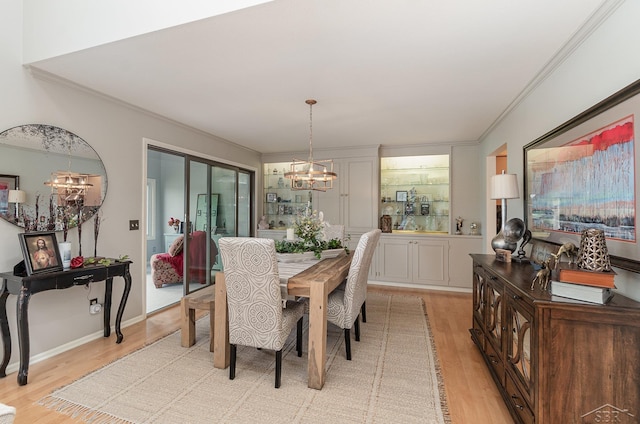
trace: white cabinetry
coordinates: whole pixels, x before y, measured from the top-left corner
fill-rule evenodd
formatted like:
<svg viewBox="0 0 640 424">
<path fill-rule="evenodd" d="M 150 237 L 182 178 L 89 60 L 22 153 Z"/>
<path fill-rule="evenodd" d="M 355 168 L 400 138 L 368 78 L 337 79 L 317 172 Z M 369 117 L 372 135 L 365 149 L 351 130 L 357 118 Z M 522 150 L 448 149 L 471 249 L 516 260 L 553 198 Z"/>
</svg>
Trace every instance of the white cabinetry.
<svg viewBox="0 0 640 424">
<path fill-rule="evenodd" d="M 469 267 L 472 267 L 473 261 L 470 254 L 483 251 L 483 240 L 481 236 L 475 236 L 461 235 L 449 237 L 449 286 L 453 287 L 468 288 L 472 288 L 472 279 L 469 274 Z"/>
<path fill-rule="evenodd" d="M 378 199 L 378 157 L 363 157 L 334 160 L 334 170 L 338 176 L 333 189 L 326 192 L 317 192 L 317 203 L 314 203 L 314 209 L 323 212 L 325 220 L 332 224 L 344 224 L 346 233 L 363 233 L 378 227 L 377 217 Z"/>
<path fill-rule="evenodd" d="M 449 280 L 448 246 L 448 240 L 444 239 L 424 238 L 410 238 L 401 236 L 381 237 L 378 255 L 377 279 L 383 281 L 429 285 L 447 285 Z"/>
<path fill-rule="evenodd" d="M 472 279 L 466 267 L 470 260 L 469 253 L 481 251 L 482 247 L 482 238 L 478 236 L 438 236 L 418 235 L 414 236 L 398 234 L 382 234 L 379 244 L 370 273 L 369 280 L 373 282 L 377 281 L 405 287 L 426 286 L 446 286 L 454 288 L 472 289 Z"/>
</svg>

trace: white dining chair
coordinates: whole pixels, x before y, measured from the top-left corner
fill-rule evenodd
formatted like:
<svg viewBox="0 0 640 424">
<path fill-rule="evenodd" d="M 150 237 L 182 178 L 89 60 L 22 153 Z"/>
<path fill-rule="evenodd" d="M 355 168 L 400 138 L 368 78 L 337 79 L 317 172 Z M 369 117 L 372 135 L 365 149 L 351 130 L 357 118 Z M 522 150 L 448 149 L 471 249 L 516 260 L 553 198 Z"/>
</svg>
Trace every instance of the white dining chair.
<svg viewBox="0 0 640 424">
<path fill-rule="evenodd" d="M 219 240 L 220 252 L 223 263 L 228 307 L 230 355 L 230 366 L 229 377 L 232 381 L 235 377 L 237 345 L 249 346 L 264 349 L 274 350 L 276 354 L 275 387 L 279 388 L 281 384 L 282 349 L 293 328 L 297 325 L 297 338 L 296 345 L 298 357 L 302 356 L 302 319 L 305 301 L 287 301 L 283 306 L 274 240 L 270 239 L 235 237 L 224 237 Z"/>
<path fill-rule="evenodd" d="M 355 333 L 355 340 L 360 341 L 359 317 L 366 300 L 368 274 L 372 258 L 382 230 L 376 229 L 362 235 L 354 252 L 346 282 L 331 293 L 328 298 L 327 313 L 327 320 L 344 330 L 346 354 L 347 360 L 351 360 L 350 330 L 353 326 Z"/>
</svg>

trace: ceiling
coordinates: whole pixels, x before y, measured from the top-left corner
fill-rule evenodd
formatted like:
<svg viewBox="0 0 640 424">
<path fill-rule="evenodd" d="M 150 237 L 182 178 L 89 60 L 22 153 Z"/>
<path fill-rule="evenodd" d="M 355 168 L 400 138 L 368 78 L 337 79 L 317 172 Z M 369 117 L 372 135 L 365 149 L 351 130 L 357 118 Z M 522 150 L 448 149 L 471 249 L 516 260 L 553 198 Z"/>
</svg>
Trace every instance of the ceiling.
<svg viewBox="0 0 640 424">
<path fill-rule="evenodd" d="M 403 145 L 476 142 L 540 79 L 585 33 L 585 24 L 592 26 L 606 0 L 447 0 L 277 0 L 264 4 L 32 63 L 31 67 L 175 121 L 262 153 L 308 150 L 309 138 L 309 109 L 304 100 L 311 98 L 319 101 L 313 108 L 313 149 L 371 145 Z"/>
</svg>

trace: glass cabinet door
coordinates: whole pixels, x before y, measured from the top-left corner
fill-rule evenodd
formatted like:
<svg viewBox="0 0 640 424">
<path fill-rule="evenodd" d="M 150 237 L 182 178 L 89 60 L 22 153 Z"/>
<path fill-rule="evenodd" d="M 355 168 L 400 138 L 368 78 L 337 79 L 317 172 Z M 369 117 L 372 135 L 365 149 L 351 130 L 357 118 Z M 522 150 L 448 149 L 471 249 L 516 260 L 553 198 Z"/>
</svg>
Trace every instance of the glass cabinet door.
<svg viewBox="0 0 640 424">
<path fill-rule="evenodd" d="M 497 350 L 501 352 L 502 350 L 502 328 L 503 324 L 502 317 L 502 284 L 497 280 L 490 279 L 487 285 L 487 328 L 489 336 Z"/>
<path fill-rule="evenodd" d="M 485 282 L 486 284 L 484 273 L 481 267 L 476 267 L 474 270 L 474 279 L 473 283 L 475 287 L 474 288 L 474 293 L 473 306 L 474 316 L 484 323 L 484 308 L 485 304 L 484 300 Z"/>
<path fill-rule="evenodd" d="M 508 328 L 508 336 L 506 342 L 507 356 L 509 367 L 517 382 L 520 383 L 523 393 L 528 395 L 527 401 L 531 401 L 532 385 L 532 356 L 531 337 L 533 316 L 519 304 L 508 296 L 508 302 L 507 310 Z M 510 296 L 516 300 L 519 296 Z"/>
</svg>

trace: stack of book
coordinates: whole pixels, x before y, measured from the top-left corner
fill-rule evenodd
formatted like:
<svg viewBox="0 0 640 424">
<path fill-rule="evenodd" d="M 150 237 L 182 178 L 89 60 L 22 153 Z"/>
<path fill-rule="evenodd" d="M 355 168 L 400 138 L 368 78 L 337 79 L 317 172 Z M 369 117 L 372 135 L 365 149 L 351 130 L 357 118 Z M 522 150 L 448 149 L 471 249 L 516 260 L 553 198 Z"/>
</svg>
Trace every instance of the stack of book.
<svg viewBox="0 0 640 424">
<path fill-rule="evenodd" d="M 570 265 L 566 263 L 560 263 L 558 270 L 553 273 L 551 284 L 551 295 L 587 302 L 601 304 L 606 304 L 613 294 L 615 272 L 611 271 L 590 271 L 579 268 L 575 265 Z"/>
</svg>

